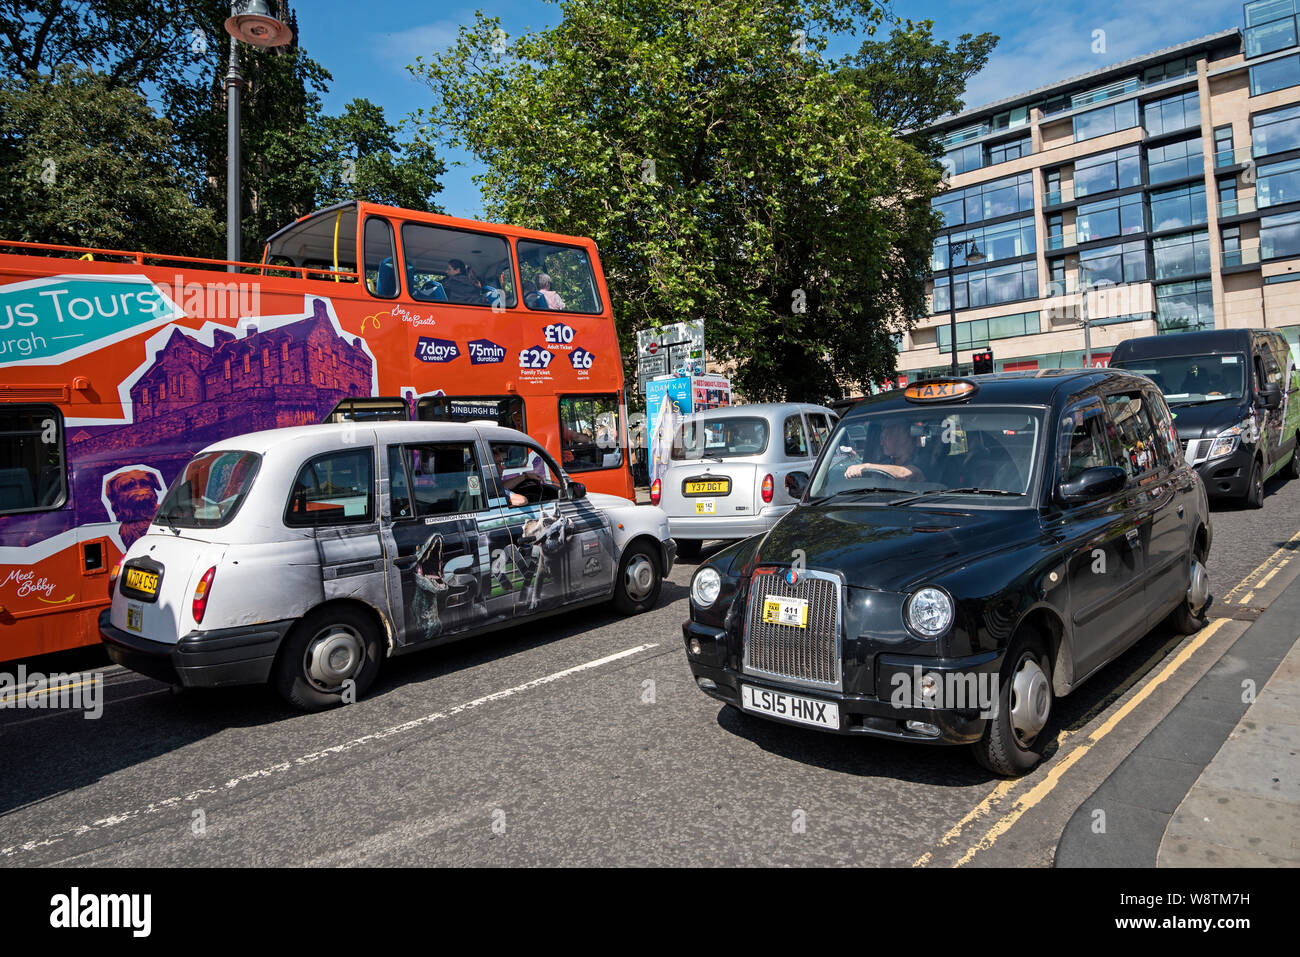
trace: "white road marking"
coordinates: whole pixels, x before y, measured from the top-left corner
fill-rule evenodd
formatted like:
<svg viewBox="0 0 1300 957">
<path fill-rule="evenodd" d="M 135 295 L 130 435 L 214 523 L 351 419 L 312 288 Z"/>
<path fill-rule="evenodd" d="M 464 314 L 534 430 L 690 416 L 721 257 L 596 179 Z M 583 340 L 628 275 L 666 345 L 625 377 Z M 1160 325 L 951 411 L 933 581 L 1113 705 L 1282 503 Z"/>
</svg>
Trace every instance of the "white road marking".
<svg viewBox="0 0 1300 957">
<path fill-rule="evenodd" d="M 172 809 L 206 796 L 230 792 L 242 784 L 266 778 L 334 756 L 348 752 L 394 735 L 398 735 L 553 682 L 624 659 L 656 647 L 658 643 L 646 643 L 605 657 L 572 667 L 478 698 L 443 711 L 434 712 L 342 743 L 234 777 L 221 784 L 201 788 L 184 795 L 170 797 L 147 805 L 63 830 L 55 834 L 0 849 L 0 857 L 10 857 L 17 853 L 55 845 L 68 839 L 82 836 L 92 831 L 103 830 L 159 812 Z"/>
</svg>

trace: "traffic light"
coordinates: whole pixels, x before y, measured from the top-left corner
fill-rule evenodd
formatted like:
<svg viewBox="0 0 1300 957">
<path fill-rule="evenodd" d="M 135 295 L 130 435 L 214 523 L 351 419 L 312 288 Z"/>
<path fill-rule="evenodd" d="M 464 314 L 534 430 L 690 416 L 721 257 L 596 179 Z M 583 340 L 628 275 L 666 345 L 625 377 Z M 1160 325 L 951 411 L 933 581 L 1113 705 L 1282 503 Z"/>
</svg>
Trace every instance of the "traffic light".
<svg viewBox="0 0 1300 957">
<path fill-rule="evenodd" d="M 973 358 L 973 371 L 975 375 L 984 374 L 990 374 L 994 372 L 993 355 L 990 349 L 985 351 L 974 353 Z"/>
</svg>

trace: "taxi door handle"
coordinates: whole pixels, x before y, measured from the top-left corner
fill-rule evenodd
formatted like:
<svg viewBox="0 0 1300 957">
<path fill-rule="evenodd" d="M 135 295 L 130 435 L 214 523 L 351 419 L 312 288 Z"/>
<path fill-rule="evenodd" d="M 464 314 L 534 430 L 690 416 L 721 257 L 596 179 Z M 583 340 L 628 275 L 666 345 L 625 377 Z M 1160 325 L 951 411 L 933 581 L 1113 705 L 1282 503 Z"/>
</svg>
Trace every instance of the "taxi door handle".
<svg viewBox="0 0 1300 957">
<path fill-rule="evenodd" d="M 1184 516 L 1184 507 L 1181 503 L 1176 506 L 1177 513 L 1180 518 Z"/>
<path fill-rule="evenodd" d="M 1125 534 L 1128 543 L 1131 549 L 1136 549 L 1140 548 L 1140 534 L 1138 529 L 1129 529 Z"/>
</svg>

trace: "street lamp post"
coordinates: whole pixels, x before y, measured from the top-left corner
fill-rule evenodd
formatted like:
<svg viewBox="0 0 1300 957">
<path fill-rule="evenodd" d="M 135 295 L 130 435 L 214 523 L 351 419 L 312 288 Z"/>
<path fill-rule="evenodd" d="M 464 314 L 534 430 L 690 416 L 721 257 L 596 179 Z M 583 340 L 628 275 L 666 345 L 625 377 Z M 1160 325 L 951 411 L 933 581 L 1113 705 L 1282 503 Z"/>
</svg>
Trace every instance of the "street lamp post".
<svg viewBox="0 0 1300 957">
<path fill-rule="evenodd" d="M 241 259 L 242 249 L 240 126 L 240 94 L 244 84 L 238 53 L 238 41 L 265 48 L 284 45 L 293 39 L 292 29 L 271 14 L 270 5 L 264 0 L 237 0 L 231 4 L 231 15 L 223 24 L 231 37 L 228 70 L 226 77 L 227 105 L 227 234 L 226 253 L 228 262 L 227 271 L 234 272 L 239 268 L 233 264 Z"/>
<path fill-rule="evenodd" d="M 958 359 L 955 281 L 955 267 L 952 261 L 950 250 L 950 262 L 948 270 L 949 286 L 950 314 L 951 374 L 956 377 L 959 371 Z M 974 241 L 971 241 L 966 251 L 966 261 L 967 265 L 978 264 L 984 260 L 985 256 L 978 248 Z"/>
<path fill-rule="evenodd" d="M 1092 270 L 1081 262 L 1078 266 L 1080 279 L 1081 303 L 1081 319 L 1084 335 L 1084 368 L 1092 368 L 1092 356 L 1090 334 L 1090 325 L 1088 315 L 1088 291 L 1090 283 L 1087 277 Z"/>
</svg>

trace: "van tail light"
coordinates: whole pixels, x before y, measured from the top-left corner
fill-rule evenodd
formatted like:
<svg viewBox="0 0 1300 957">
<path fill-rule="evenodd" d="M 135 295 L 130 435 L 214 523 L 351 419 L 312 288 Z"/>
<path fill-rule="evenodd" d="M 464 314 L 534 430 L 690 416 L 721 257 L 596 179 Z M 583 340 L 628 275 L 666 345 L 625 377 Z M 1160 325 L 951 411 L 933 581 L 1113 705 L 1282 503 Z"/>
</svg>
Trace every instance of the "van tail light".
<svg viewBox="0 0 1300 957">
<path fill-rule="evenodd" d="M 650 500 L 652 505 L 658 506 L 661 499 L 661 483 L 660 479 L 655 479 L 650 488 Z"/>
<path fill-rule="evenodd" d="M 123 555 L 116 564 L 110 574 L 108 582 L 108 594 L 110 601 L 115 593 L 117 582 L 120 576 L 122 567 L 125 560 L 125 555 Z"/>
<path fill-rule="evenodd" d="M 769 503 L 772 501 L 774 492 L 774 481 L 773 477 L 770 473 L 764 476 L 761 488 L 761 496 L 764 503 Z"/>
<path fill-rule="evenodd" d="M 214 565 L 206 571 L 195 590 L 192 606 L 192 614 L 196 623 L 202 623 L 206 611 L 206 607 L 216 569 Z"/>
</svg>

